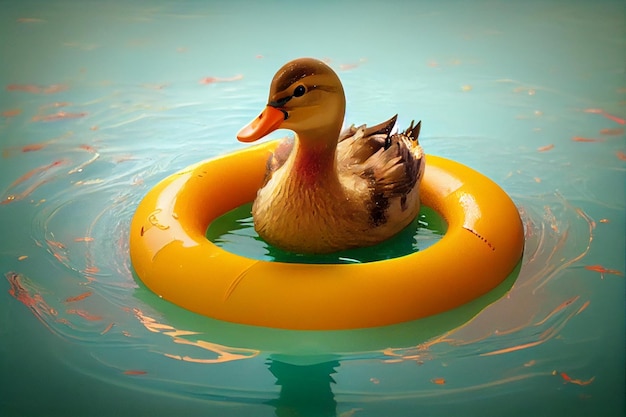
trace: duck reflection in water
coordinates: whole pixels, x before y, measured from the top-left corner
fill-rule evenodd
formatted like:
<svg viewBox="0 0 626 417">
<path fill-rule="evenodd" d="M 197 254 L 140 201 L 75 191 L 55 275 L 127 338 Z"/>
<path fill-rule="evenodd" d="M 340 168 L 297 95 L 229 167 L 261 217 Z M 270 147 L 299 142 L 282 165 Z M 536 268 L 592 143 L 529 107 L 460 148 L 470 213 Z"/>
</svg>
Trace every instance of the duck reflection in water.
<svg viewBox="0 0 626 417">
<path fill-rule="evenodd" d="M 331 386 L 335 382 L 332 376 L 340 365 L 339 361 L 334 360 L 311 365 L 294 365 L 275 360 L 271 360 L 269 364 L 269 370 L 277 378 L 276 385 L 281 386 L 280 394 L 277 399 L 271 400 L 267 403 L 275 408 L 275 416 L 280 417 L 337 417 L 336 405 L 337 406 Z"/>
</svg>

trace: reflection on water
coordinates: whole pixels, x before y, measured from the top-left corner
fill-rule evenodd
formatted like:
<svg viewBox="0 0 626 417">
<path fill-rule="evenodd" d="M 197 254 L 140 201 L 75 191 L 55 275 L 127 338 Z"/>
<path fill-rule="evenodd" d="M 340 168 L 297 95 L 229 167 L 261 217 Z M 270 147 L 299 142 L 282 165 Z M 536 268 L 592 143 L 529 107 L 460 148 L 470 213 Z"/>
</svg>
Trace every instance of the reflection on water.
<svg viewBox="0 0 626 417">
<path fill-rule="evenodd" d="M 223 346 L 218 344 L 203 340 L 190 340 L 185 336 L 196 336 L 200 332 L 194 331 L 177 329 L 170 325 L 161 323 L 154 319 L 145 315 L 140 310 L 135 310 L 134 312 L 139 321 L 150 331 L 154 333 L 161 333 L 172 338 L 172 341 L 177 344 L 187 345 L 201 348 L 210 352 L 215 357 L 207 358 L 201 358 L 184 355 L 168 353 L 163 353 L 163 355 L 170 358 L 189 362 L 198 363 L 210 364 L 251 358 L 256 356 L 261 352 L 257 350 Z"/>
<path fill-rule="evenodd" d="M 283 34 L 297 32 L 301 9 L 266 2 L 261 9 L 184 3 L 182 12 L 165 3 L 131 6 L 80 6 L 56 1 L 54 10 L 42 4 L 31 8 L 12 6 L 3 11 L 0 35 L 13 41 L 0 47 L 9 65 L 0 67 L 0 148 L 0 261 L 4 278 L 0 318 L 1 387 L 28 386 L 28 402 L 2 389 L 0 401 L 18 411 L 67 379 L 71 369 L 132 393 L 153 392 L 169 404 L 199 404 L 196 414 L 245 415 L 335 415 L 339 416 L 422 415 L 525 415 L 545 413 L 572 415 L 623 415 L 624 370 L 624 195 L 625 125 L 623 69 L 624 6 L 546 3 L 512 5 L 496 2 L 466 6 L 423 2 L 414 8 L 389 2 L 369 9 L 347 3 L 336 13 L 307 9 L 305 16 L 330 20 L 328 36 L 282 37 L 281 50 L 268 48 L 268 24 L 279 23 Z M 386 328 L 344 332 L 289 332 L 223 323 L 189 313 L 158 298 L 133 277 L 128 255 L 128 224 L 141 197 L 160 179 L 190 164 L 240 147 L 233 134 L 261 110 L 271 76 L 287 59 L 303 54 L 328 58 L 344 82 L 348 99 L 347 123 L 378 122 L 398 111 L 401 120 L 422 119 L 425 150 L 468 164 L 501 184 L 516 202 L 525 225 L 526 246 L 518 277 L 482 303 L 445 315 Z M 50 401 L 88 411 L 94 398 L 87 385 Z M 250 240 L 249 218 L 242 228 L 226 227 L 231 244 L 238 245 Z M 37 377 L 26 371 L 31 358 L 42 356 L 56 363 L 37 368 Z M 394 31 L 372 30 L 383 16 L 393 16 Z M 421 236 L 409 233 L 403 240 L 413 251 Z M 276 256 L 257 245 L 246 249 L 259 256 Z M 357 22 L 345 33 L 347 14 Z M 113 401 L 102 414 L 118 412 Z"/>
<path fill-rule="evenodd" d="M 280 392 L 279 397 L 266 403 L 275 407 L 275 416 L 280 417 L 334 417 L 338 415 L 336 409 L 337 405 L 331 385 L 335 383 L 332 376 L 340 365 L 339 361 L 325 362 L 309 365 L 293 365 L 274 360 L 270 360 L 269 370 L 276 378 L 276 385 L 280 386 Z"/>
</svg>

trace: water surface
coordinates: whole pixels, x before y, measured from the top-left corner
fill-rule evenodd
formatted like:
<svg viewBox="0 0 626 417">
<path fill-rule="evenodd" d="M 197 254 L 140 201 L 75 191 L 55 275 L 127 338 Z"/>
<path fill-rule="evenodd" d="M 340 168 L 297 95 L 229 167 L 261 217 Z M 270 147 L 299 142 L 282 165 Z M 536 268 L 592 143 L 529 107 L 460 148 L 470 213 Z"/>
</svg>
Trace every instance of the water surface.
<svg viewBox="0 0 626 417">
<path fill-rule="evenodd" d="M 419 415 L 624 415 L 624 394 L 625 112 L 624 52 L 626 48 L 626 16 L 623 2 L 489 2 L 322 2 L 315 6 L 287 2 L 105 2 L 5 2 L 0 20 L 0 145 L 3 154 L 0 164 L 0 270 L 5 278 L 0 285 L 0 409 L 3 415 L 170 415 L 184 409 L 186 415 L 279 415 L 344 416 Z M 526 248 L 518 276 L 490 297 L 444 316 L 382 329 L 345 332 L 289 332 L 226 324 L 195 315 L 159 299 L 133 277 L 128 255 L 128 224 L 141 197 L 162 178 L 195 162 L 244 147 L 234 139 L 237 130 L 262 110 L 272 75 L 285 61 L 302 55 L 326 59 L 341 77 L 347 94 L 347 123 L 376 123 L 398 113 L 401 126 L 422 119 L 422 144 L 427 152 L 460 161 L 497 181 L 515 200 L 526 228 Z"/>
</svg>

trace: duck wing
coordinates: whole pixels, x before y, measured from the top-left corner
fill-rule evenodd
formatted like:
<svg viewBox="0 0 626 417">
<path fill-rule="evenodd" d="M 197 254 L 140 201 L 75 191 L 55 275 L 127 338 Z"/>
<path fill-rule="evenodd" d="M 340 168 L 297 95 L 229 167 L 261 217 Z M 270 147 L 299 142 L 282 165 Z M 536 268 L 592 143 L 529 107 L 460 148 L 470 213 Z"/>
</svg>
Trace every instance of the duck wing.
<svg viewBox="0 0 626 417">
<path fill-rule="evenodd" d="M 399 198 L 403 210 L 406 206 L 408 195 L 417 187 L 423 175 L 425 159 L 423 150 L 418 141 L 421 125 L 420 121 L 415 126 L 413 121 L 406 130 L 400 133 L 391 134 L 392 128 L 396 121 L 395 117 L 386 122 L 368 129 L 364 126 L 355 129 L 354 134 L 350 137 L 343 139 L 339 145 L 338 152 L 340 166 L 339 171 L 343 168 L 354 177 L 358 178 L 367 184 L 370 196 L 370 208 L 372 221 L 377 225 L 386 222 L 386 212 L 390 204 L 390 199 Z"/>
<path fill-rule="evenodd" d="M 370 180 L 373 184 L 374 191 L 382 193 L 389 198 L 404 195 L 411 191 L 416 185 L 423 175 L 424 163 L 424 153 L 418 139 L 421 126 L 421 121 L 415 126 L 413 120 L 410 126 L 403 132 L 388 136 L 385 140 L 384 146 L 364 162 L 361 177 Z"/>
<path fill-rule="evenodd" d="M 341 133 L 339 137 L 338 153 L 337 158 L 340 171 L 342 167 L 348 167 L 363 163 L 380 149 L 385 146 L 385 141 L 390 135 L 397 121 L 397 115 L 395 115 L 387 121 L 371 127 L 364 125 L 357 127 L 353 125 Z"/>
</svg>

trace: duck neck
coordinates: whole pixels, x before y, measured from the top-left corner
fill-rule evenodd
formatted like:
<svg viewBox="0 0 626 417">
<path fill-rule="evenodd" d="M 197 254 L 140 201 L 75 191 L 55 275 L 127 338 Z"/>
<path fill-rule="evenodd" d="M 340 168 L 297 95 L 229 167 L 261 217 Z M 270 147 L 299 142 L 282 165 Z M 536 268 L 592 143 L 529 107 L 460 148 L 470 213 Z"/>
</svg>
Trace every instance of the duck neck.
<svg viewBox="0 0 626 417">
<path fill-rule="evenodd" d="M 338 131 L 320 132 L 319 130 L 315 132 L 315 137 L 308 136 L 306 132 L 299 132 L 294 152 L 293 173 L 297 180 L 306 186 L 312 186 L 337 181 L 336 162 L 336 154 Z M 320 137 L 325 140 L 319 140 Z"/>
<path fill-rule="evenodd" d="M 340 83 L 335 99 L 325 105 L 323 109 L 316 109 L 316 114 L 306 123 L 300 123 L 293 129 L 296 134 L 295 148 L 292 154 L 293 159 L 292 172 L 297 181 L 305 187 L 321 186 L 331 187 L 339 184 L 336 162 L 336 153 L 339 135 L 342 127 L 345 110 L 345 98 Z"/>
</svg>

